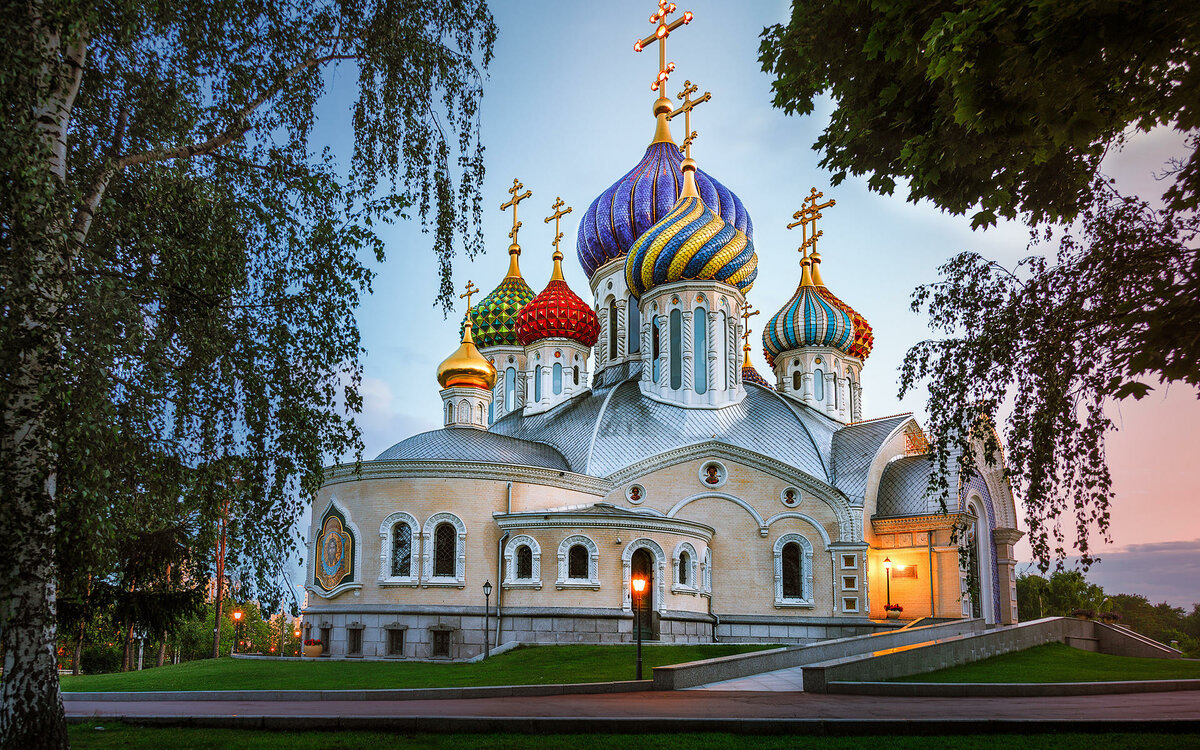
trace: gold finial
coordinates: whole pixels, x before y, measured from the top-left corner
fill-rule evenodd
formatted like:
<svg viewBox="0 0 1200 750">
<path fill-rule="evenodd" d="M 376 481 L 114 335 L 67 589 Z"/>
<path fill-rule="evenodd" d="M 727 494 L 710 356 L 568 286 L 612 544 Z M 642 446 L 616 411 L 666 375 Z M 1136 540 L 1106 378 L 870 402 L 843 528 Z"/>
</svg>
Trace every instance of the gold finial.
<svg viewBox="0 0 1200 750">
<path fill-rule="evenodd" d="M 635 42 L 634 48 L 636 52 L 640 52 L 651 42 L 657 41 L 659 52 L 659 72 L 650 89 L 659 93 L 659 98 L 654 102 L 653 111 L 656 118 L 656 131 L 652 143 L 665 142 L 673 142 L 667 122 L 664 115 L 672 110 L 671 102 L 664 94 L 664 85 L 675 68 L 675 63 L 666 61 L 665 45 L 667 37 L 680 26 L 691 22 L 693 15 L 690 11 L 684 12 L 683 16 L 670 23 L 666 21 L 667 17 L 676 11 L 676 5 L 663 0 L 659 0 L 657 12 L 650 16 L 649 22 L 657 26 L 655 32 L 648 36 Z"/>
<path fill-rule="evenodd" d="M 473 323 L 469 314 L 471 296 L 479 292 L 472 281 L 468 281 L 461 297 L 467 299 L 468 313 L 465 317 L 461 344 L 452 354 L 439 365 L 436 378 L 443 389 L 459 386 L 468 386 L 490 391 L 494 384 L 496 375 L 495 367 L 480 354 L 473 340 Z"/>
<path fill-rule="evenodd" d="M 755 309 L 747 302 L 744 308 L 741 316 L 744 322 L 743 339 L 744 362 L 742 367 L 751 367 L 749 356 L 751 348 L 749 344 L 749 339 L 751 334 L 751 330 L 749 326 L 749 318 L 760 313 L 760 311 Z"/>
<path fill-rule="evenodd" d="M 560 222 L 561 218 L 572 211 L 572 207 L 568 206 L 563 211 L 562 208 L 565 204 L 560 197 L 556 197 L 556 201 L 552 206 L 554 213 L 550 216 L 545 218 L 543 222 L 548 223 L 552 220 L 555 222 L 555 237 L 552 244 L 555 249 L 553 255 L 554 268 L 552 273 L 551 280 L 564 280 L 562 273 L 561 264 L 563 256 L 559 248 L 559 244 L 564 235 L 560 230 Z"/>
<path fill-rule="evenodd" d="M 685 117 L 685 138 L 681 147 L 687 159 L 691 160 L 690 147 L 698 134 L 691 130 L 690 121 L 691 111 L 698 105 L 711 99 L 711 92 L 706 92 L 695 100 L 689 97 L 698 90 L 698 86 L 693 85 L 689 80 L 685 80 L 685 88 L 676 96 L 684 102 L 679 108 L 672 111 L 665 116 L 668 121 L 682 113 Z"/>
<path fill-rule="evenodd" d="M 508 235 L 512 240 L 512 244 L 509 249 L 510 254 L 519 255 L 520 249 L 518 242 L 518 232 L 523 223 L 518 220 L 518 204 L 523 200 L 532 196 L 530 189 L 521 194 L 520 191 L 524 186 L 518 179 L 514 178 L 513 185 L 508 191 L 512 196 L 510 200 L 502 204 L 500 208 L 504 211 L 511 207 L 513 210 L 513 227 Z"/>
</svg>

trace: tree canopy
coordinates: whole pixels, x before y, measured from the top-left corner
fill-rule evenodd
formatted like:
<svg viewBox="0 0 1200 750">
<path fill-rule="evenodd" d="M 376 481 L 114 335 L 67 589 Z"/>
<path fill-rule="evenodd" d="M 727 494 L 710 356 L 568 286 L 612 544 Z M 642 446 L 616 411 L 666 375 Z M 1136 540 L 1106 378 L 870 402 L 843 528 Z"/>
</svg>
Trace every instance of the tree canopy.
<svg viewBox="0 0 1200 750">
<path fill-rule="evenodd" d="M 295 546 L 294 523 L 321 481 L 323 459 L 356 448 L 360 348 L 353 310 L 371 284 L 370 260 L 384 257 L 377 226 L 411 212 L 427 226 L 443 268 L 437 297 L 450 304 L 450 260 L 456 247 L 474 251 L 483 172 L 477 108 L 496 30 L 485 2 L 370 0 L 241 3 L 228 0 L 99 3 L 5 1 L 6 22 L 0 32 L 0 170 L 7 188 L 0 192 L 0 278 L 5 312 L 0 328 L 0 397 L 5 421 L 0 437 L 0 560 L 0 624 L 6 639 L 0 745 L 28 748 L 66 746 L 53 654 L 55 592 L 60 575 L 114 575 L 127 540 L 185 523 L 196 530 L 212 529 L 225 499 L 230 501 L 230 561 L 267 602 L 274 600 L 279 561 Z M 355 84 L 345 155 L 311 144 L 319 104 L 336 75 Z"/>
<path fill-rule="evenodd" d="M 951 461 L 996 460 L 995 417 L 1007 414 L 1000 427 L 1009 447 L 1007 469 L 1024 504 L 1033 552 L 1043 569 L 1077 549 L 1085 566 L 1093 560 L 1090 535 L 1107 537 L 1111 484 L 1103 438 L 1114 426 L 1105 411 L 1115 399 L 1143 397 L 1159 380 L 1200 384 L 1200 253 L 1197 244 L 1200 180 L 1200 5 L 1184 0 L 1145 2 L 1074 0 L 986 0 L 974 3 L 841 0 L 796 4 L 789 23 L 765 28 L 759 53 L 764 70 L 773 75 L 774 104 L 789 113 L 809 114 L 822 94 L 833 98 L 833 115 L 815 145 L 836 186 L 849 175 L 866 175 L 869 188 L 887 195 L 903 184 L 911 201 L 926 199 L 952 214 L 972 213 L 972 227 L 989 227 L 1001 217 L 1023 219 L 1031 228 L 1033 256 L 1010 269 L 966 251 L 942 266 L 942 280 L 914 292 L 913 310 L 927 310 L 938 338 L 918 343 L 905 356 L 900 395 L 927 381 L 929 423 L 937 466 L 930 488 L 948 502 Z M 1128 195 L 1101 173 L 1102 160 L 1133 133 L 1168 126 L 1183 134 L 1186 151 L 1161 166 L 1162 196 Z M 1074 534 L 1063 531 L 1064 517 L 1070 517 Z"/>
</svg>

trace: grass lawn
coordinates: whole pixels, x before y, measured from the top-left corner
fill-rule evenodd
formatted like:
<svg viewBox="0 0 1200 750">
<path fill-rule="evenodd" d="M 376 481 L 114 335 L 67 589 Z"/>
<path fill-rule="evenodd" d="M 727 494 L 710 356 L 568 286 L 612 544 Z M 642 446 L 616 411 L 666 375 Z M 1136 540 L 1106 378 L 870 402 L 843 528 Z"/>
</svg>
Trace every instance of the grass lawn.
<svg viewBox="0 0 1200 750">
<path fill-rule="evenodd" d="M 903 682 L 966 683 L 996 683 L 1000 682 L 1023 683 L 1077 682 L 1170 679 L 1200 679 L 1200 661 L 1126 657 L 1095 653 L 1073 648 L 1061 643 L 1052 643 L 951 668 L 897 679 Z"/>
<path fill-rule="evenodd" d="M 1022 746 L 1050 750 L 1085 748 L 1089 750 L 1196 747 L 1200 742 L 1200 735 L 1129 734 L 1093 735 L 1074 734 L 949 736 L 814 737 L 810 736 L 780 737 L 745 736 L 721 734 L 633 735 L 579 735 L 393 734 L 370 732 L 277 732 L 248 730 L 143 728 L 117 724 L 105 723 L 70 726 L 72 748 L 94 750 L 157 750 L 166 746 L 199 750 L 243 750 L 287 748 L 291 750 L 345 750 L 368 747 L 379 750 L 386 748 L 427 748 L 431 750 L 569 750 L 576 747 L 591 750 L 664 750 L 678 748 L 692 750 L 721 750 L 743 748 L 758 750 L 806 749 L 859 750 L 867 746 L 873 750 L 928 750 L 932 748 L 954 748 L 958 750 L 1005 749 Z"/>
<path fill-rule="evenodd" d="M 631 645 L 565 645 L 521 647 L 478 663 L 373 662 L 356 661 L 283 661 L 222 658 L 195 661 L 135 672 L 61 677 L 63 691 L 146 691 L 300 689 L 384 689 L 593 682 L 635 679 L 635 647 Z M 643 677 L 651 678 L 650 668 L 770 648 L 775 645 L 713 645 L 649 646 L 643 648 Z"/>
</svg>

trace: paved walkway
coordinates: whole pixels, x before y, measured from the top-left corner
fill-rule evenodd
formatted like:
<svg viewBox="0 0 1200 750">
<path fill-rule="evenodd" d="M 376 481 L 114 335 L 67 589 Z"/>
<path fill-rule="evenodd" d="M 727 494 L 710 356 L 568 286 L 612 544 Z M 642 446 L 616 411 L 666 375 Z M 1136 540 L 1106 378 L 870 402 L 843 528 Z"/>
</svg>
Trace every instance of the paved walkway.
<svg viewBox="0 0 1200 750">
<path fill-rule="evenodd" d="M 767 692 L 700 690 L 615 694 L 406 701 L 269 702 L 265 701 L 179 701 L 107 702 L 72 699 L 66 702 L 67 715 L 71 717 L 494 717 L 737 719 L 933 720 L 951 719 L 1016 721 L 1039 720 L 1114 720 L 1137 721 L 1165 719 L 1200 721 L 1200 691 L 1162 693 L 1056 697 L 954 698 L 922 698 Z"/>
<path fill-rule="evenodd" d="M 803 692 L 803 667 L 792 667 L 754 675 L 711 683 L 687 689 L 692 690 L 722 691 L 791 692 Z"/>
</svg>

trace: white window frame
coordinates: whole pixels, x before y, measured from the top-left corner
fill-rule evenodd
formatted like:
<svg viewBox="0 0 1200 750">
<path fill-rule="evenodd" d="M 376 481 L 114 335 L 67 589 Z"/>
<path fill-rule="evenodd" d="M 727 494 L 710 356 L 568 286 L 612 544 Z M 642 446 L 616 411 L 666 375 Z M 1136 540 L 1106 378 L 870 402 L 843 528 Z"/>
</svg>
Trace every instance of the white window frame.
<svg viewBox="0 0 1200 750">
<path fill-rule="evenodd" d="M 711 596 L 712 593 L 712 553 L 711 548 L 706 547 L 702 564 L 703 587 L 703 591 Z"/>
<path fill-rule="evenodd" d="M 421 587 L 456 587 L 461 588 L 465 586 L 466 529 L 462 520 L 456 515 L 450 512 L 440 512 L 432 515 L 427 519 L 423 528 L 421 544 L 422 574 Z M 434 576 L 434 532 L 441 523 L 450 523 L 457 531 L 455 576 Z"/>
<path fill-rule="evenodd" d="M 419 585 L 422 559 L 420 555 L 421 529 L 415 517 L 405 511 L 396 511 L 387 516 L 381 524 L 379 530 L 381 542 L 380 546 L 379 569 L 377 584 L 382 587 L 399 586 L 415 586 Z M 394 538 L 394 527 L 399 524 L 405 524 L 410 528 L 412 550 L 411 548 L 410 576 L 395 576 L 391 575 Z"/>
<path fill-rule="evenodd" d="M 541 552 L 539 543 L 531 536 L 522 534 L 511 538 L 506 544 L 504 549 L 505 569 L 504 588 L 509 589 L 541 589 Z M 522 546 L 528 546 L 532 554 L 531 578 L 517 578 L 516 551 Z"/>
<path fill-rule="evenodd" d="M 556 589 L 590 589 L 597 590 L 601 587 L 598 572 L 598 546 L 589 536 L 579 534 L 567 537 L 560 544 L 558 548 L 558 576 L 556 582 Z M 588 577 L 584 579 L 574 579 L 569 577 L 569 552 L 572 547 L 580 544 L 588 550 Z"/>
<path fill-rule="evenodd" d="M 813 593 L 813 548 L 811 542 L 801 534 L 795 533 L 789 533 L 780 536 L 775 542 L 773 551 L 774 561 L 775 589 L 775 599 L 774 604 L 775 608 L 796 607 L 810 608 L 814 606 Z M 783 592 L 782 557 L 783 548 L 790 542 L 795 542 L 800 545 L 802 554 L 801 563 L 801 598 L 785 598 Z"/>
<path fill-rule="evenodd" d="M 695 595 L 701 591 L 697 576 L 698 566 L 698 556 L 693 544 L 685 541 L 678 543 L 674 550 L 672 558 L 672 571 L 673 575 L 671 593 L 690 594 Z M 687 552 L 689 560 L 686 571 L 688 583 L 680 583 L 681 559 L 683 552 Z"/>
</svg>

